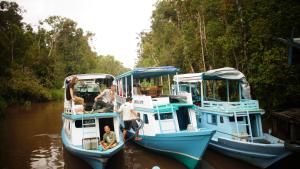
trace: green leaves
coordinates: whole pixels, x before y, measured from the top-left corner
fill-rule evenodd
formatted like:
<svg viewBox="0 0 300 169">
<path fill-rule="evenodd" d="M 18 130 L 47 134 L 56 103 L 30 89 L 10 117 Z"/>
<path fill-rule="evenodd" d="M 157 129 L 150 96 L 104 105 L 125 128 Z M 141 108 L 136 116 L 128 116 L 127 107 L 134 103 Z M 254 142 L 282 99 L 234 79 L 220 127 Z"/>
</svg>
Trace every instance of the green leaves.
<svg viewBox="0 0 300 169">
<path fill-rule="evenodd" d="M 115 60 L 113 56 L 100 56 L 98 58 L 96 53 L 92 51 L 89 42 L 94 34 L 90 32 L 86 32 L 82 29 L 78 27 L 76 22 L 68 18 L 57 16 L 51 16 L 39 22 L 38 30 L 34 31 L 30 26 L 22 22 L 22 12 L 17 3 L 2 1 L 0 3 L 0 94 L 0 113 L 8 104 L 15 103 L 28 103 L 31 101 L 44 101 L 63 98 L 63 92 L 61 89 L 65 77 L 72 74 L 89 73 L 110 73 L 116 75 L 126 70 L 120 62 Z"/>
<path fill-rule="evenodd" d="M 300 3 L 292 0 L 284 1 L 275 0 L 267 1 L 253 0 L 249 1 L 233 0 L 221 1 L 223 0 L 202 0 L 168 1 L 164 0 L 158 2 L 154 12 L 153 10 L 151 31 L 147 33 L 142 33 L 137 66 L 152 66 L 175 65 L 181 69 L 182 73 L 191 72 L 201 72 L 205 69 L 214 68 L 218 68 L 227 66 L 234 67 L 246 74 L 252 86 L 252 95 L 256 98 L 260 100 L 261 105 L 268 110 L 286 106 L 297 105 L 296 100 L 300 100 L 299 91 L 300 78 L 299 65 L 295 66 L 287 66 L 287 60 L 288 48 L 277 40 L 278 37 L 285 38 L 290 38 L 293 33 L 293 37 L 300 37 Z"/>
</svg>

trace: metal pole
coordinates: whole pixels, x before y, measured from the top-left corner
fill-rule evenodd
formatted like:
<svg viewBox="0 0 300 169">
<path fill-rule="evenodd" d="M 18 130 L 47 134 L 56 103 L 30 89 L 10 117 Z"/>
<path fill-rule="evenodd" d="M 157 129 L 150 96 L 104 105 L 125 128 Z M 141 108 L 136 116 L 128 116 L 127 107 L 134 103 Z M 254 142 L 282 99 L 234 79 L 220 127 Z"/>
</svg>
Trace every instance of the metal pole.
<svg viewBox="0 0 300 169">
<path fill-rule="evenodd" d="M 176 82 L 177 86 L 177 94 L 179 94 L 179 84 L 178 77 L 178 73 L 176 71 L 176 78 L 177 84 Z"/>
<path fill-rule="evenodd" d="M 160 79 L 162 87 L 162 95 L 163 93 L 163 79 L 161 75 L 160 78 Z"/>
<path fill-rule="evenodd" d="M 203 85 L 203 81 L 200 81 L 201 91 L 201 107 L 203 107 L 204 96 Z"/>
<path fill-rule="evenodd" d="M 215 100 L 215 89 L 216 81 L 214 79 L 213 86 L 213 96 Z"/>
<path fill-rule="evenodd" d="M 241 84 L 239 80 L 238 84 L 239 92 L 239 98 L 241 102 L 242 97 L 241 88 Z"/>
<path fill-rule="evenodd" d="M 127 99 L 127 91 L 128 93 L 127 89 L 128 91 L 127 86 L 127 77 L 125 77 L 125 95 Z"/>
<path fill-rule="evenodd" d="M 229 94 L 229 82 L 230 81 L 226 80 L 227 92 L 227 101 L 229 102 L 230 101 Z"/>
<path fill-rule="evenodd" d="M 168 82 L 169 94 L 171 94 L 170 79 L 170 75 L 168 75 Z"/>
<path fill-rule="evenodd" d="M 131 75 L 131 96 L 133 96 L 133 75 Z"/>
</svg>

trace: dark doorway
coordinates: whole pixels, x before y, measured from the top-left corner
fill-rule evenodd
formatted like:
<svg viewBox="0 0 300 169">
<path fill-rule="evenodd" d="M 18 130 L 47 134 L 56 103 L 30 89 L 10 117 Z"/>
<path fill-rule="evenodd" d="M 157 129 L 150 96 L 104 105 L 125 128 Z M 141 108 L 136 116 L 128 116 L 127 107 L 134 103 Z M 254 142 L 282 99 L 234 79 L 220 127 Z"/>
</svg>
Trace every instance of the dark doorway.
<svg viewBox="0 0 300 169">
<path fill-rule="evenodd" d="M 176 112 L 179 126 L 180 131 L 181 130 L 185 130 L 187 129 L 187 125 L 190 124 L 190 120 L 188 111 L 188 107 L 180 107 Z"/>
<path fill-rule="evenodd" d="M 104 130 L 104 128 L 107 124 L 109 126 L 111 131 L 114 131 L 114 127 L 113 118 L 99 118 L 99 124 L 100 138 L 102 141 L 103 137 L 104 132 L 105 134 Z"/>
</svg>

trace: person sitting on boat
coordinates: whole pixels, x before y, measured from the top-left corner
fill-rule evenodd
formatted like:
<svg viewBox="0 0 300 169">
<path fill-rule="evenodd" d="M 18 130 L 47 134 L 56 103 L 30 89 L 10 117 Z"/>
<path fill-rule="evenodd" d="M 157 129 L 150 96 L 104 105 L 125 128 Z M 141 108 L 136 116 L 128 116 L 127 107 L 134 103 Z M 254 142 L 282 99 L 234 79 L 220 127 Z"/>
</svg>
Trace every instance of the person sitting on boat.
<svg viewBox="0 0 300 169">
<path fill-rule="evenodd" d="M 110 127 L 106 125 L 104 128 L 105 134 L 104 132 L 103 139 L 100 143 L 105 151 L 106 150 L 107 150 L 116 146 L 117 145 L 116 136 L 114 132 L 110 130 Z"/>
<path fill-rule="evenodd" d="M 113 101 L 114 103 L 115 97 L 115 85 L 111 85 L 111 88 L 109 89 L 105 89 L 102 93 L 97 96 L 96 96 L 94 100 L 95 100 L 94 109 L 97 109 L 97 107 L 100 107 L 101 111 L 104 112 L 112 111 L 114 106 Z M 102 98 L 101 99 L 101 100 L 98 99 Z"/>
<path fill-rule="evenodd" d="M 125 141 L 126 138 L 126 134 L 128 129 L 129 130 L 138 124 L 136 124 L 136 120 L 138 117 L 138 112 L 135 111 L 133 107 L 132 100 L 131 96 L 130 98 L 129 96 L 127 99 L 126 97 L 126 102 L 120 106 L 119 110 L 114 110 L 117 112 L 121 113 L 123 118 L 124 124 L 123 133 L 123 137 Z M 138 127 L 135 127 L 135 140 L 141 140 L 141 138 L 139 138 L 139 131 Z"/>
<path fill-rule="evenodd" d="M 134 84 L 133 87 L 133 94 L 136 95 L 142 95 L 141 90 L 141 86 L 138 84 Z"/>
<path fill-rule="evenodd" d="M 83 112 L 84 99 L 75 95 L 75 92 L 74 87 L 78 81 L 78 77 L 77 76 L 73 76 L 69 83 L 67 84 L 66 91 L 66 98 L 68 101 L 72 101 L 76 104 L 82 105 L 82 108 L 75 111 L 79 112 Z"/>
</svg>

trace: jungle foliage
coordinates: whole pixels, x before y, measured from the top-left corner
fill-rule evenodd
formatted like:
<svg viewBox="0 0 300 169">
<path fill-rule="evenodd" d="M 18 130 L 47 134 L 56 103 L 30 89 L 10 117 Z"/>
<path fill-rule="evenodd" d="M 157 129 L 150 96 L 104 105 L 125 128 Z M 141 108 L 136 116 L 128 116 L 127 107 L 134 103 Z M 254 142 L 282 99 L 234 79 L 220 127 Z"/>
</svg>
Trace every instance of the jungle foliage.
<svg viewBox="0 0 300 169">
<path fill-rule="evenodd" d="M 23 22 L 22 17 L 23 12 L 16 2 L 0 1 L 0 112 L 10 104 L 17 103 L 24 103 L 34 101 L 42 101 L 62 99 L 63 94 L 61 89 L 63 84 L 63 79 L 67 76 L 72 74 L 87 73 L 109 73 L 115 75 L 127 70 L 119 61 L 115 60 L 113 56 L 99 56 L 91 48 L 89 42 L 93 36 L 92 32 L 87 32 L 77 26 L 76 22 L 70 19 L 58 16 L 51 16 L 40 22 L 36 31 L 30 25 Z"/>
<path fill-rule="evenodd" d="M 136 66 L 152 66 L 173 65 L 181 68 L 181 73 L 192 72 L 200 72 L 228 66 L 236 68 L 245 74 L 252 88 L 252 97 L 259 100 L 262 107 L 268 110 L 272 110 L 280 108 L 299 106 L 300 96 L 300 65 L 288 65 L 288 46 L 277 39 L 282 38 L 286 39 L 296 37 L 300 37 L 300 2 L 292 0 L 283 1 L 281 0 L 269 0 L 267 1 L 255 0 L 160 0 L 157 3 L 152 15 L 152 25 L 150 31 L 140 32 L 139 56 Z"/>
</svg>

